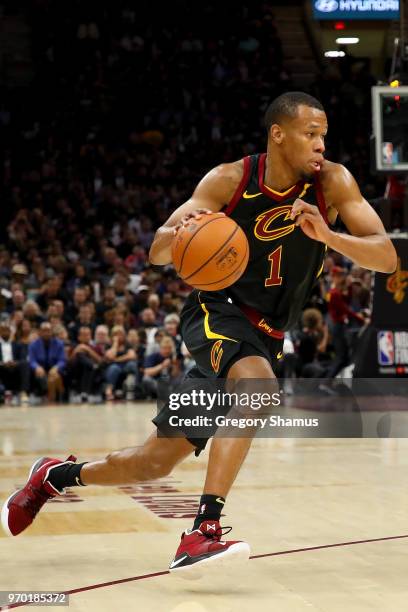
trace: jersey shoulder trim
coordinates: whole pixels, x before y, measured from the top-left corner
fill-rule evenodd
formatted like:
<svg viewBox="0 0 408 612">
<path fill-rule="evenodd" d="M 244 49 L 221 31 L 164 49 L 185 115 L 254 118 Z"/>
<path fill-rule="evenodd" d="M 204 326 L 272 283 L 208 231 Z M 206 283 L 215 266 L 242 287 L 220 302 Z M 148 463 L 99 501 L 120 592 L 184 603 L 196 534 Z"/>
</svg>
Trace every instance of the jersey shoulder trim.
<svg viewBox="0 0 408 612">
<path fill-rule="evenodd" d="M 327 214 L 327 209 L 325 200 L 320 179 L 319 174 L 316 172 L 314 181 L 315 183 L 315 188 L 318 206 L 320 212 L 327 225 L 329 225 L 329 222 Z"/>
<path fill-rule="evenodd" d="M 234 209 L 241 198 L 249 180 L 251 163 L 250 165 L 250 156 L 243 157 L 243 174 L 240 182 L 232 198 L 224 211 L 227 216 L 231 214 Z"/>
</svg>

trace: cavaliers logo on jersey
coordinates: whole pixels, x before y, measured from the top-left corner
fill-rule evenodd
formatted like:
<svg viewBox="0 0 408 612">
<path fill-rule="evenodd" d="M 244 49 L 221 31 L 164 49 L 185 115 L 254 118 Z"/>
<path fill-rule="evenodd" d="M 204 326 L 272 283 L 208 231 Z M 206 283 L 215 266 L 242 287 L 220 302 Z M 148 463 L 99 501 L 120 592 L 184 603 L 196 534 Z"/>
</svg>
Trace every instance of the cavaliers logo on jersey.
<svg viewBox="0 0 408 612">
<path fill-rule="evenodd" d="M 218 373 L 220 365 L 220 363 L 223 353 L 223 349 L 221 348 L 222 342 L 222 340 L 217 340 L 213 345 L 211 351 L 211 364 L 213 369 L 215 373 Z"/>
<path fill-rule="evenodd" d="M 255 236 L 260 240 L 265 241 L 275 240 L 283 237 L 293 232 L 296 226 L 292 219 L 290 217 L 293 203 L 284 205 L 278 206 L 263 212 L 257 216 L 254 231 Z M 305 183 L 302 191 L 297 197 L 302 198 L 312 184 Z"/>
<path fill-rule="evenodd" d="M 256 217 L 256 221 L 254 231 L 255 236 L 260 240 L 264 241 L 275 240 L 284 236 L 294 231 L 295 227 L 295 223 L 290 218 L 290 214 L 292 209 L 292 205 L 286 205 L 282 206 L 279 206 L 263 212 Z M 278 219 L 282 223 L 290 221 L 292 223 L 273 228 L 272 227 Z"/>
</svg>

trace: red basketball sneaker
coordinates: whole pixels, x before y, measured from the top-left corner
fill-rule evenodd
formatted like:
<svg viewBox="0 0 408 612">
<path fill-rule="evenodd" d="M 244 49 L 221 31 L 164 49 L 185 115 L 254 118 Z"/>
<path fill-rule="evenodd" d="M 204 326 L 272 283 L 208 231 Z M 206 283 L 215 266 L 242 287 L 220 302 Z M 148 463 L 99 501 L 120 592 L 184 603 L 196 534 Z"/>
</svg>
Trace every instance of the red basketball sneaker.
<svg viewBox="0 0 408 612">
<path fill-rule="evenodd" d="M 222 528 L 218 521 L 207 520 L 202 522 L 199 528 L 193 531 L 187 530 L 181 535 L 181 542 L 177 550 L 176 555 L 169 567 L 170 572 L 180 572 L 180 575 L 187 577 L 197 577 L 201 574 L 200 569 L 207 565 L 212 567 L 237 560 L 248 560 L 251 549 L 247 543 L 240 541 L 221 541 L 221 537 L 231 531 L 231 527 Z"/>
<path fill-rule="evenodd" d="M 30 471 L 29 478 L 24 488 L 17 491 L 10 496 L 4 504 L 1 511 L 1 521 L 4 531 L 9 535 L 16 536 L 28 527 L 33 521 L 37 514 L 45 503 L 51 498 L 57 495 L 62 495 L 65 490 L 57 490 L 48 480 L 49 473 L 53 466 L 60 465 L 64 463 L 75 463 L 77 458 L 71 455 L 65 462 L 57 459 L 53 459 L 46 457 L 41 458 L 35 462 Z"/>
</svg>

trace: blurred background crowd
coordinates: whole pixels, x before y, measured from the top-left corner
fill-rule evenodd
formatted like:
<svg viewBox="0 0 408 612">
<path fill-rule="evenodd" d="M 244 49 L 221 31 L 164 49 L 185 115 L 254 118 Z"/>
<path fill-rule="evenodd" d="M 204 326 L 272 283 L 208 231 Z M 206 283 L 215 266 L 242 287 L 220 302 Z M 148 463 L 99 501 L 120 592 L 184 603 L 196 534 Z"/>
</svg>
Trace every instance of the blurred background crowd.
<svg viewBox="0 0 408 612">
<path fill-rule="evenodd" d="M 25 0 L 24 8 L 30 27 L 34 75 L 26 86 L 1 88 L 0 135 L 2 219 L 0 237 L 0 400 L 9 403 L 52 401 L 100 402 L 120 397 L 130 400 L 156 397 L 158 380 L 178 381 L 193 363 L 179 335 L 179 313 L 190 290 L 176 275 L 171 266 L 156 268 L 149 264 L 147 254 L 157 227 L 190 195 L 201 176 L 213 166 L 264 150 L 266 140 L 262 120 L 267 104 L 278 94 L 294 88 L 270 2 L 241 2 L 232 10 L 229 3 L 203 5 L 201 20 L 193 19 L 188 3 L 177 1 L 159 6 L 125 0 L 58 3 L 52 0 Z M 340 256 L 329 252 L 319 282 L 296 330 L 287 335 L 280 376 L 311 376 L 330 380 L 352 363 L 355 342 L 370 317 L 371 275 Z M 369 169 L 370 88 L 375 82 L 366 63 L 332 62 L 324 67 L 308 90 L 324 103 L 330 121 L 326 157 L 343 163 L 353 172 L 364 195 L 372 202 L 384 192 L 384 185 Z M 14 10 L 14 3 L 2 1 L 0 9 L 4 15 Z"/>
</svg>

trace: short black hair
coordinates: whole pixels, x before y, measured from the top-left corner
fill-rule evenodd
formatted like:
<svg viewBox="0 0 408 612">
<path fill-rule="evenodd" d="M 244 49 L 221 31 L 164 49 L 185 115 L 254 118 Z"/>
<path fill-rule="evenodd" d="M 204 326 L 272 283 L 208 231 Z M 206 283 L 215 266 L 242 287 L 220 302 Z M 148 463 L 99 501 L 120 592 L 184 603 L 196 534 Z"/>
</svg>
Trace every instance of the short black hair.
<svg viewBox="0 0 408 612">
<path fill-rule="evenodd" d="M 320 110 L 324 112 L 323 106 L 315 97 L 303 92 L 287 92 L 276 98 L 268 107 L 265 114 L 264 121 L 265 126 L 268 132 L 273 124 L 278 123 L 284 118 L 295 118 L 297 115 L 299 106 L 303 105 Z"/>
</svg>

